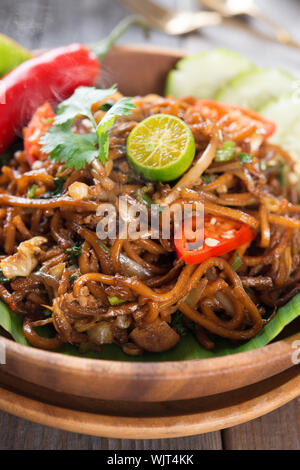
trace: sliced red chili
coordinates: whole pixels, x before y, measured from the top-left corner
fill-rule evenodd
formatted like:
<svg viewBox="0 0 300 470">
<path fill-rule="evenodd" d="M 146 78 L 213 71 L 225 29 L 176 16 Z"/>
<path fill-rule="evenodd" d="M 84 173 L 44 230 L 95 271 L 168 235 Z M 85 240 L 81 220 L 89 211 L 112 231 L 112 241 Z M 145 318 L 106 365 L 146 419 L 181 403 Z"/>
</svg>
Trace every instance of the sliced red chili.
<svg viewBox="0 0 300 470">
<path fill-rule="evenodd" d="M 184 259 L 186 264 L 197 264 L 201 263 L 207 259 L 213 257 L 217 257 L 232 251 L 252 240 L 255 236 L 250 227 L 245 224 L 223 217 L 208 215 L 204 215 L 204 235 L 203 246 L 191 250 L 191 244 L 195 243 L 197 236 L 197 231 L 192 238 L 187 239 L 186 235 L 190 233 L 194 230 L 195 218 L 187 219 L 183 224 L 183 229 L 177 232 L 174 240 L 177 253 L 179 259 Z"/>
<path fill-rule="evenodd" d="M 47 159 L 47 155 L 41 151 L 41 145 L 39 142 L 41 137 L 47 132 L 49 128 L 52 124 L 55 116 L 54 112 L 51 106 L 47 101 L 43 105 L 37 108 L 30 121 L 28 125 L 24 130 L 24 145 L 28 162 L 32 165 L 36 160 L 43 160 Z"/>
</svg>

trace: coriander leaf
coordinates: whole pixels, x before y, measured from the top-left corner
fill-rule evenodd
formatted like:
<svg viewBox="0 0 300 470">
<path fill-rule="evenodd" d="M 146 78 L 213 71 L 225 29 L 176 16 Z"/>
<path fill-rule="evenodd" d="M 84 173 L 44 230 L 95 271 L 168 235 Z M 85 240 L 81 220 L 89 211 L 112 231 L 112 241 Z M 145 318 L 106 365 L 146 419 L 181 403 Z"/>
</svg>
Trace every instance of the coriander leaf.
<svg viewBox="0 0 300 470">
<path fill-rule="evenodd" d="M 66 254 L 67 254 L 70 261 L 72 260 L 72 261 L 76 259 L 77 257 L 81 255 L 82 249 L 82 244 L 78 245 L 79 244 L 74 244 L 73 246 L 66 249 Z"/>
<path fill-rule="evenodd" d="M 66 179 L 61 177 L 55 177 L 54 180 L 54 189 L 51 191 L 47 191 L 40 197 L 46 199 L 58 197 L 62 195 L 64 191 L 64 186 Z"/>
<path fill-rule="evenodd" d="M 114 94 L 116 90 L 115 86 L 108 89 L 97 89 L 94 87 L 81 87 L 77 88 L 72 96 L 66 100 L 59 104 L 57 114 L 54 121 L 54 125 L 60 125 L 70 121 L 74 120 L 76 116 L 85 116 L 91 119 L 92 123 L 94 121 L 93 116 L 91 112 L 91 108 L 93 104 L 97 102 L 105 99 Z"/>
<path fill-rule="evenodd" d="M 28 187 L 27 194 L 27 198 L 33 198 L 35 197 L 35 193 L 38 188 L 38 185 L 34 184 L 29 188 Z"/>
<path fill-rule="evenodd" d="M 124 97 L 114 104 L 106 113 L 98 125 L 96 130 L 98 138 L 99 154 L 98 158 L 99 158 L 103 165 L 108 159 L 109 141 L 108 131 L 113 125 L 117 116 L 128 115 L 136 107 L 133 103 L 131 98 Z"/>
<path fill-rule="evenodd" d="M 86 163 L 91 163 L 93 159 L 97 157 L 98 153 L 96 146 L 97 144 L 97 138 L 95 133 L 87 134 L 74 134 L 71 129 L 71 125 L 60 127 L 56 126 L 49 128 L 49 131 L 41 138 L 42 150 L 45 153 L 49 154 L 51 159 L 57 162 L 64 162 L 67 168 L 71 168 L 80 169 L 85 167 Z"/>
<path fill-rule="evenodd" d="M 239 156 L 239 160 L 243 163 L 251 163 L 254 157 L 250 154 L 242 152 Z"/>
<path fill-rule="evenodd" d="M 183 321 L 183 316 L 181 312 L 177 310 L 172 316 L 172 318 L 170 326 L 177 331 L 177 332 L 180 336 L 184 336 L 188 334 L 188 330 Z"/>
<path fill-rule="evenodd" d="M 7 278 L 3 273 L 1 269 L 0 270 L 0 283 L 6 283 L 11 281 L 11 279 Z"/>
<path fill-rule="evenodd" d="M 232 267 L 236 272 L 243 264 L 243 263 L 239 255 L 238 251 L 236 251 L 234 255 L 234 258 L 232 263 Z"/>
<path fill-rule="evenodd" d="M 73 274 L 69 276 L 69 282 L 72 283 L 77 279 L 77 276 Z"/>
</svg>

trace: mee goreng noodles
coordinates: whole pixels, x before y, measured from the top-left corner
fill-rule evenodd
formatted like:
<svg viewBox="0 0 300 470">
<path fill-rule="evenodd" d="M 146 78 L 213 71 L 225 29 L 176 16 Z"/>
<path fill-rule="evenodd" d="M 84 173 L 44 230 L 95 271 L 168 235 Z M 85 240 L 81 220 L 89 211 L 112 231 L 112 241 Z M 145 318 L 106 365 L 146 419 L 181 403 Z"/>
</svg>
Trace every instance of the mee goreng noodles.
<svg viewBox="0 0 300 470">
<path fill-rule="evenodd" d="M 129 114 L 117 117 L 109 132 L 109 152 L 106 164 L 95 158 L 79 169 L 70 168 L 43 152 L 39 143 L 40 135 L 46 132 L 52 117 L 44 118 L 45 128 L 25 129 L 25 150 L 17 150 L 2 167 L 0 176 L 1 298 L 16 313 L 24 318 L 23 331 L 30 345 L 44 349 L 55 349 L 64 343 L 93 345 L 99 349 L 103 344 L 116 343 L 129 355 L 140 355 L 143 351 L 162 352 L 174 347 L 180 338 L 173 321 L 174 315 L 178 315 L 204 348 L 214 349 L 214 338 L 219 336 L 239 343 L 256 336 L 275 313 L 277 308 L 287 303 L 300 289 L 300 207 L 298 203 L 298 180 L 293 159 L 281 148 L 267 141 L 272 131 L 269 123 L 253 113 L 208 101 L 200 101 L 190 98 L 176 100 L 155 95 L 133 98 L 134 107 Z M 126 149 L 129 133 L 145 119 L 160 114 L 177 117 L 187 125 L 194 139 L 196 152 L 192 164 L 174 183 L 142 178 L 129 162 Z M 115 236 L 100 240 L 96 233 L 101 217 L 96 213 L 100 204 L 111 203 L 119 217 L 124 218 L 119 203 L 120 196 L 124 197 L 130 206 L 150 211 L 152 203 L 164 207 L 189 204 L 195 208 L 202 203 L 204 210 L 204 249 L 188 250 L 186 239 L 174 240 L 174 233 L 167 239 L 158 234 L 155 240 L 147 230 L 134 239 L 120 237 L 119 226 Z M 116 102 L 122 97 L 116 93 L 99 106 L 92 106 L 94 121 L 99 122 L 108 111 L 112 101 Z M 73 133 L 81 136 L 90 132 L 90 122 L 79 115 L 72 124 Z M 56 335 L 45 339 L 37 333 L 36 326 L 53 325 Z M 28 162 L 28 151 L 31 156 L 32 166 Z M 162 224 L 163 208 L 158 219 Z"/>
</svg>

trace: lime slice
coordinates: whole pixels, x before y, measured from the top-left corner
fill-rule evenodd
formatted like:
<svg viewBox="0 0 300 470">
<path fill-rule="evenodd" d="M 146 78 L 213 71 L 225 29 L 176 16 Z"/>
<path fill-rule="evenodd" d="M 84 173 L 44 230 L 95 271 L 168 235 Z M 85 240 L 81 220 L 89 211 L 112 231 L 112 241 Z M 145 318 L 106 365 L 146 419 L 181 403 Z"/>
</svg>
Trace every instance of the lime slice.
<svg viewBox="0 0 300 470">
<path fill-rule="evenodd" d="M 32 56 L 29 51 L 8 37 L 0 33 L 0 77 L 9 72 L 18 65 L 26 60 L 30 59 Z"/>
<path fill-rule="evenodd" d="M 171 115 L 163 114 L 157 114 L 147 118 L 138 124 L 130 133 L 127 142 L 127 155 L 130 162 L 134 169 L 142 176 L 147 179 L 164 182 L 175 180 L 187 170 L 191 164 L 194 158 L 196 149 L 193 134 L 187 125 L 179 118 Z"/>
</svg>

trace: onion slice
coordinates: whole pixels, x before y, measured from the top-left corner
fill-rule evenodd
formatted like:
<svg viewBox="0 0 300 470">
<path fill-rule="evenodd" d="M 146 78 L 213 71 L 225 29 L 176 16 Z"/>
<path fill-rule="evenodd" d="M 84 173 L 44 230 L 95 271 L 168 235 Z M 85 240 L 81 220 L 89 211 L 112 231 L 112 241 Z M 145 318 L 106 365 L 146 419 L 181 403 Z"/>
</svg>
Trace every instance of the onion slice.
<svg viewBox="0 0 300 470">
<path fill-rule="evenodd" d="M 218 127 L 215 127 L 212 137 L 210 141 L 202 155 L 198 160 L 195 165 L 191 167 L 187 173 L 180 179 L 163 201 L 159 203 L 163 205 L 166 204 L 166 205 L 170 204 L 177 199 L 178 195 L 183 188 L 192 186 L 198 181 L 201 176 L 211 164 L 215 156 L 220 140 L 220 131 Z"/>
</svg>

